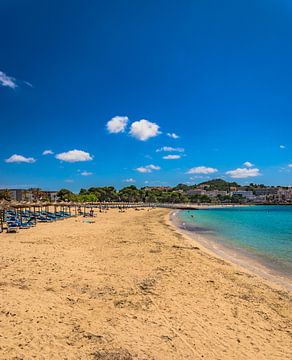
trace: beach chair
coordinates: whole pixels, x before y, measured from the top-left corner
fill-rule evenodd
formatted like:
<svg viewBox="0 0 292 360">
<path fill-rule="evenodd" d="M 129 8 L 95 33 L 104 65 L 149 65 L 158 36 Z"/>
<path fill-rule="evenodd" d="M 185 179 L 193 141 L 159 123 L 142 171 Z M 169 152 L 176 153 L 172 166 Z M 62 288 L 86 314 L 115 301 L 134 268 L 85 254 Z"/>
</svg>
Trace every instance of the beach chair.
<svg viewBox="0 0 292 360">
<path fill-rule="evenodd" d="M 30 222 L 27 222 L 23 223 L 25 222 L 21 223 L 19 228 L 22 229 L 28 229 L 32 226 L 28 223 Z"/>
<path fill-rule="evenodd" d="M 15 223 L 9 223 L 8 222 L 7 233 L 15 233 L 19 232 L 19 228 L 17 224 Z"/>
</svg>

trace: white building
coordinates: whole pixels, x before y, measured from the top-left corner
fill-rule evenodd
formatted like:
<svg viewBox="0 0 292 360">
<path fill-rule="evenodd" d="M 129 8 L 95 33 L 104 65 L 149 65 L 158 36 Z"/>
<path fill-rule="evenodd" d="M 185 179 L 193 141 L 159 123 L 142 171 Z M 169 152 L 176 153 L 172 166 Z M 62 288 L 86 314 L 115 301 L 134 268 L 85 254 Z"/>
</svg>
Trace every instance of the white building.
<svg viewBox="0 0 292 360">
<path fill-rule="evenodd" d="M 208 195 L 208 196 L 213 198 L 219 196 L 217 195 L 226 196 L 228 194 L 227 191 L 213 190 L 212 191 L 208 191 L 207 190 L 206 195 Z"/>
<path fill-rule="evenodd" d="M 244 198 L 248 199 L 249 200 L 255 200 L 256 198 L 256 197 L 253 193 L 252 191 L 243 190 L 240 190 L 232 192 L 232 195 L 236 195 L 241 196 Z"/>
</svg>

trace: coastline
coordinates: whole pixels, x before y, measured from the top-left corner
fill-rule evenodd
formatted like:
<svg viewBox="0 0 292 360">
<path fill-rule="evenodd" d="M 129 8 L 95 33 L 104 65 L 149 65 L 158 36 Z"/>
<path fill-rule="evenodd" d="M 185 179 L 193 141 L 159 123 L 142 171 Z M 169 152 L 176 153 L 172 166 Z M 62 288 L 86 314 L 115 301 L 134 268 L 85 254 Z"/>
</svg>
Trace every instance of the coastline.
<svg viewBox="0 0 292 360">
<path fill-rule="evenodd" d="M 103 213 L 97 213 L 94 222 L 87 223 L 82 216 L 48 224 L 40 223 L 37 227 L 14 234 L 0 234 L 1 271 L 0 276 L 0 315 L 2 334 L 0 338 L 1 356 L 6 359 L 28 358 L 113 359 L 130 360 L 203 359 L 245 360 L 249 359 L 290 360 L 292 356 L 292 316 L 291 311 L 292 297 L 289 292 L 267 285 L 261 278 L 252 275 L 210 253 L 185 235 L 181 235 L 169 220 L 169 210 L 162 209 L 128 210 L 122 214 L 116 208 Z"/>
<path fill-rule="evenodd" d="M 219 242 L 213 237 L 215 236 L 208 235 L 208 231 L 202 234 L 195 227 L 188 230 L 180 218 L 179 220 L 179 214 L 180 210 L 171 211 L 169 215 L 169 221 L 177 230 L 186 236 L 192 241 L 204 247 L 204 249 L 213 255 L 229 262 L 235 266 L 239 266 L 244 270 L 250 273 L 258 276 L 268 282 L 272 286 L 278 286 L 292 293 L 292 279 L 276 269 L 275 267 L 270 267 L 265 261 L 261 261 L 260 257 L 251 253 L 246 250 L 229 246 L 225 243 Z"/>
</svg>

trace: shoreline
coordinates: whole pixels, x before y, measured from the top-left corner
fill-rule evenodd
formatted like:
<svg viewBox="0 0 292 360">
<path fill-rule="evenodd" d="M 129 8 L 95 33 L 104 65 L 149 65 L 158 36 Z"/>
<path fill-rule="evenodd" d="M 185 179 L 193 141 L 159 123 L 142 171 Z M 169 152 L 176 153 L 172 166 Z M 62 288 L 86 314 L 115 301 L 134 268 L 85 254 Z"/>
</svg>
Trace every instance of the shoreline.
<svg viewBox="0 0 292 360">
<path fill-rule="evenodd" d="M 275 286 L 279 286 L 287 291 L 292 292 L 292 281 L 289 277 L 284 275 L 280 270 L 278 271 L 274 268 L 269 266 L 258 258 L 259 256 L 251 253 L 244 249 L 237 249 L 225 244 L 220 243 L 213 237 L 206 234 L 202 234 L 195 230 L 188 230 L 182 226 L 182 221 L 178 215 L 181 210 L 177 210 L 169 212 L 169 222 L 181 233 L 188 237 L 192 241 L 204 247 L 205 250 L 211 254 L 229 262 L 234 266 L 238 266 L 249 273 L 259 276 L 263 280 L 267 281 L 269 285 Z"/>
</svg>

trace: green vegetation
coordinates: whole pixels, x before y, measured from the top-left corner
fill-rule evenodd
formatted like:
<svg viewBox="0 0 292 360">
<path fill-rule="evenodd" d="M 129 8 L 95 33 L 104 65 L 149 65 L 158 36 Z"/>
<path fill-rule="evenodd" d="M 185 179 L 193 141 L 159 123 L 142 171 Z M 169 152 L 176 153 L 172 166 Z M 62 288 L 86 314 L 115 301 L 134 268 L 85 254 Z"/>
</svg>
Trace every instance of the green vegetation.
<svg viewBox="0 0 292 360">
<path fill-rule="evenodd" d="M 225 191 L 229 191 L 233 188 L 241 186 L 235 182 L 228 182 L 222 179 L 214 179 L 209 181 L 203 182 L 199 185 L 201 186 L 204 186 L 205 190 L 214 190 Z"/>
<path fill-rule="evenodd" d="M 235 182 L 228 182 L 222 179 L 213 179 L 208 181 L 207 181 L 194 185 L 179 184 L 173 189 L 177 190 L 181 190 L 186 191 L 199 188 L 205 190 L 214 191 L 212 190 L 225 191 L 229 191 L 233 188 L 236 188 L 240 186 L 240 185 Z"/>
<path fill-rule="evenodd" d="M 116 202 L 114 201 L 131 202 L 160 203 L 240 203 L 243 199 L 239 196 L 220 195 L 211 198 L 206 194 L 192 194 L 190 190 L 198 189 L 205 190 L 209 190 L 230 191 L 230 189 L 240 186 L 234 182 L 227 182 L 221 179 L 217 179 L 190 186 L 183 184 L 179 184 L 173 188 L 169 187 L 146 187 L 139 189 L 133 185 L 125 187 L 118 191 L 113 186 L 105 187 L 92 187 L 88 189 L 81 188 L 79 194 L 75 194 L 66 189 L 61 189 L 58 193 L 58 197 L 60 201 L 96 202 Z"/>
</svg>

